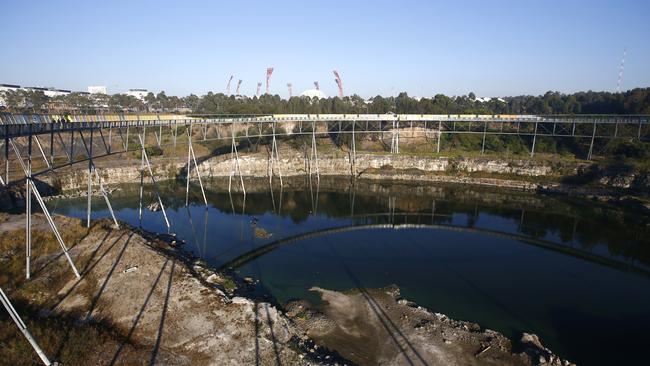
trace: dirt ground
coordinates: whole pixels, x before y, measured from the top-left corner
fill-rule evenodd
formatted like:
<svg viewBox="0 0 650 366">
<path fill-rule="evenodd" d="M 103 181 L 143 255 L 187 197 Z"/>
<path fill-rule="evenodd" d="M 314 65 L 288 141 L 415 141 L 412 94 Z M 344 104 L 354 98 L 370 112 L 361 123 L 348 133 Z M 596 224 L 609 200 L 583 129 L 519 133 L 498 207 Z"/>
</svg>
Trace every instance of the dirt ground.
<svg viewBox="0 0 650 366">
<path fill-rule="evenodd" d="M 179 250 L 173 236 L 149 234 L 129 227 L 115 229 L 107 219 L 96 222 L 87 230 L 80 221 L 59 216 L 55 219 L 70 247 L 70 254 L 82 277 L 76 280 L 64 257 L 44 232 L 48 230 L 41 215 L 34 215 L 34 227 L 39 243 L 35 243 L 34 277 L 31 281 L 18 280 L 2 284 L 11 298 L 20 303 L 19 314 L 33 308 L 28 324 L 47 353 L 55 360 L 70 364 L 125 365 L 461 365 L 571 365 L 556 357 L 533 336 L 529 337 L 520 350 L 513 352 L 511 342 L 499 333 L 482 329 L 476 324 L 454 321 L 441 314 L 434 314 L 401 298 L 397 288 L 363 290 L 353 293 L 342 293 L 314 287 L 327 305 L 317 308 L 303 301 L 289 303 L 284 311 L 268 303 L 237 296 L 237 282 L 226 274 L 216 273 Z M 2 241 L 4 253 L 1 259 L 12 266 L 11 278 L 20 278 L 24 262 L 22 215 L 3 215 L 0 219 L 0 232 L 19 243 L 12 246 L 12 240 Z M 2 348 L 8 356 L 0 360 L 0 364 L 29 365 L 36 357 L 12 323 L 0 317 L 3 327 L 0 333 Z M 240 284 L 242 288 L 254 285 Z"/>
<path fill-rule="evenodd" d="M 521 345 L 522 352 L 513 352 L 511 341 L 495 331 L 481 329 L 477 324 L 452 320 L 444 315 L 432 313 L 406 300 L 400 298 L 399 289 L 393 288 L 357 291 L 353 293 L 343 293 L 315 287 L 311 290 L 319 293 L 325 305 L 317 308 L 303 301 L 291 303 L 288 307 L 288 316 L 310 337 L 329 348 L 335 349 L 344 357 L 360 365 L 534 365 L 544 364 L 555 365 L 570 365 L 570 362 L 559 359 L 541 345 L 535 335 L 527 335 Z"/>
</svg>

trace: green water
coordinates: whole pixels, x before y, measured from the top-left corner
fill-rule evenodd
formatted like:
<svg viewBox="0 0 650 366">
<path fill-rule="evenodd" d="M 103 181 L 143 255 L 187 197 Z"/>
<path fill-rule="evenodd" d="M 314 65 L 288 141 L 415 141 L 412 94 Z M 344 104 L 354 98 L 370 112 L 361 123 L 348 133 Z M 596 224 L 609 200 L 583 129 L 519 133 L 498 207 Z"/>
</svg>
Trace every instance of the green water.
<svg viewBox="0 0 650 366">
<path fill-rule="evenodd" d="M 643 363 L 650 325 L 650 227 L 637 215 L 583 201 L 464 186 L 433 186 L 357 183 L 352 185 L 346 180 L 323 180 L 320 184 L 290 183 L 281 192 L 276 181 L 273 192 L 259 183 L 250 183 L 248 196 L 229 194 L 221 188 L 207 189 L 208 206 L 204 206 L 197 187 L 192 187 L 191 206 L 185 207 L 184 187 L 168 184 L 161 187 L 172 230 L 188 242 L 187 249 L 216 267 L 233 266 L 240 276 L 249 276 L 259 280 L 260 290 L 272 294 L 280 303 L 293 299 L 318 300 L 308 288 L 315 286 L 337 290 L 399 286 L 403 296 L 433 311 L 458 319 L 472 321 L 516 339 L 524 331 L 538 334 L 545 345 L 560 355 L 580 364 L 606 365 L 620 362 L 622 355 L 628 364 Z M 144 211 L 142 221 L 138 217 L 138 187 L 127 186 L 113 195 L 112 202 L 119 219 L 152 231 L 167 232 L 161 212 Z M 85 198 L 49 202 L 57 213 L 85 218 Z M 93 200 L 93 217 L 109 216 L 100 198 Z M 256 238 L 253 231 L 257 226 L 273 235 L 264 239 Z M 152 187 L 146 187 L 145 205 L 154 200 Z"/>
</svg>

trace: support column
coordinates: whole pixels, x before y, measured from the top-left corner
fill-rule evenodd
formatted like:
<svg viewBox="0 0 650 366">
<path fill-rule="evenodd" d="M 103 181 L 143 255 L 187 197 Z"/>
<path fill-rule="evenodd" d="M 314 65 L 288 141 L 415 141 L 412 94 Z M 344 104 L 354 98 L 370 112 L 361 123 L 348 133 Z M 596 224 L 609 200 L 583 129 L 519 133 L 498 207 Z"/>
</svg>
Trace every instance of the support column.
<svg viewBox="0 0 650 366">
<path fill-rule="evenodd" d="M 591 141 L 587 159 L 590 160 L 592 159 L 593 147 L 596 133 L 596 129 L 597 125 L 596 121 L 594 118 L 593 125 L 593 129 Z"/>
<path fill-rule="evenodd" d="M 0 301 L 9 314 L 12 319 L 23 335 L 28 341 L 43 363 L 43 364 L 47 366 L 52 365 L 48 358 L 32 336 L 28 330 L 26 326 L 1 288 L 0 289 Z"/>
<path fill-rule="evenodd" d="M 351 167 L 351 174 L 356 177 L 356 154 L 355 129 L 356 121 L 352 121 L 352 146 Z"/>
<path fill-rule="evenodd" d="M 146 151 L 145 147 L 144 138 L 138 133 L 139 142 L 140 141 L 142 156 L 143 156 L 155 190 L 164 218 L 168 231 L 170 230 L 170 225 L 165 209 L 164 205 L 162 201 L 155 177 L 152 170 Z M 143 132 L 144 134 L 144 129 Z"/>
<path fill-rule="evenodd" d="M 89 229 L 91 220 L 92 202 L 92 178 L 93 164 L 92 160 L 93 156 L 93 130 L 91 127 L 90 134 L 89 146 L 88 155 L 88 170 L 87 193 L 87 226 Z"/>
<path fill-rule="evenodd" d="M 28 179 L 27 183 L 31 186 L 32 194 L 36 199 L 61 248 L 65 256 L 77 278 L 81 278 L 77 270 L 69 255 L 68 250 L 45 204 L 37 188 L 32 179 Z M 31 173 L 23 161 L 19 150 L 15 143 L 10 139 L 9 141 L 13 149 L 19 163 L 26 177 L 31 177 Z"/>
<path fill-rule="evenodd" d="M 439 121 L 438 132 L 437 148 L 437 152 L 439 155 L 440 151 L 440 145 L 442 132 L 441 123 L 443 121 Z"/>
<path fill-rule="evenodd" d="M 481 155 L 485 154 L 484 153 L 486 137 L 487 123 L 487 121 L 485 121 L 484 124 L 484 129 L 483 133 L 482 146 Z"/>
<path fill-rule="evenodd" d="M 538 128 L 538 123 L 539 122 L 535 121 L 535 126 L 533 140 L 531 151 L 531 159 L 534 155 L 534 153 L 535 147 L 537 134 Z"/>
<path fill-rule="evenodd" d="M 26 183 L 26 194 L 25 198 L 26 204 L 26 273 L 26 279 L 30 279 L 31 275 L 31 211 L 32 207 L 31 202 L 32 191 L 31 193 L 32 175 L 32 126 L 30 123 L 29 127 L 28 148 L 27 166 Z"/>
</svg>

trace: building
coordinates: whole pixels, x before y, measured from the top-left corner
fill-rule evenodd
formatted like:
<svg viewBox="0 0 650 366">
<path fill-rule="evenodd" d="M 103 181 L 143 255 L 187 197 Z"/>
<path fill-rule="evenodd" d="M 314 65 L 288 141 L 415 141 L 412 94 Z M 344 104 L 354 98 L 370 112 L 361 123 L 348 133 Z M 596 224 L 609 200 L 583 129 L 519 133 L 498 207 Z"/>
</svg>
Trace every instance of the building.
<svg viewBox="0 0 650 366">
<path fill-rule="evenodd" d="M 87 91 L 91 94 L 108 94 L 106 86 L 88 86 Z"/>
<path fill-rule="evenodd" d="M 69 90 L 62 89 L 58 89 L 51 87 L 25 87 L 24 89 L 28 91 L 42 91 L 46 96 L 51 97 L 62 96 L 70 94 L 72 92 Z"/>
<path fill-rule="evenodd" d="M 321 90 L 315 89 L 310 89 L 303 91 L 300 95 L 300 97 L 306 97 L 313 98 L 315 97 L 321 99 L 326 99 L 327 95 L 323 92 Z"/>
<path fill-rule="evenodd" d="M 146 89 L 128 89 L 130 90 L 125 93 L 124 94 L 136 97 L 137 98 L 143 102 L 148 93 L 148 90 Z"/>
<path fill-rule="evenodd" d="M 8 92 L 15 91 L 20 89 L 20 85 L 8 84 L 0 84 L 0 107 L 5 107 L 6 103 L 3 97 L 3 92 Z"/>
</svg>

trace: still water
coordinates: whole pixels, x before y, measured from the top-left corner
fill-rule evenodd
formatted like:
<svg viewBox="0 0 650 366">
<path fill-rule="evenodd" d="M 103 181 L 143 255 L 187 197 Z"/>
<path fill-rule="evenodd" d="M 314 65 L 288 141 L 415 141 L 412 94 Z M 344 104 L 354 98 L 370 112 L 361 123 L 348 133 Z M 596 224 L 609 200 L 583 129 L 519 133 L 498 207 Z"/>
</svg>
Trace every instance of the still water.
<svg viewBox="0 0 650 366">
<path fill-rule="evenodd" d="M 198 187 L 191 186 L 190 206 L 185 206 L 185 187 L 171 182 L 160 187 L 172 231 L 188 243 L 185 248 L 214 266 L 232 268 L 241 276 L 257 279 L 262 289 L 281 303 L 294 299 L 319 300 L 308 289 L 315 286 L 336 290 L 398 286 L 403 296 L 433 311 L 443 313 L 455 319 L 472 321 L 516 339 L 524 332 L 537 333 L 545 345 L 561 356 L 583 365 L 641 364 L 645 361 L 650 327 L 650 229 L 647 218 L 585 201 L 463 186 L 425 186 L 384 183 L 351 182 L 346 179 L 296 180 L 286 181 L 282 190 L 276 181 L 272 191 L 265 180 L 247 182 L 247 195 L 227 193 L 227 182 L 215 181 L 208 184 L 206 208 Z M 111 197 L 118 219 L 151 231 L 167 232 L 162 213 L 145 210 L 139 221 L 138 187 L 125 185 Z M 55 213 L 85 218 L 86 200 L 81 198 L 50 201 L 49 205 Z M 93 198 L 93 218 L 109 217 L 102 198 Z M 153 187 L 145 187 L 144 206 L 155 200 Z"/>
</svg>

